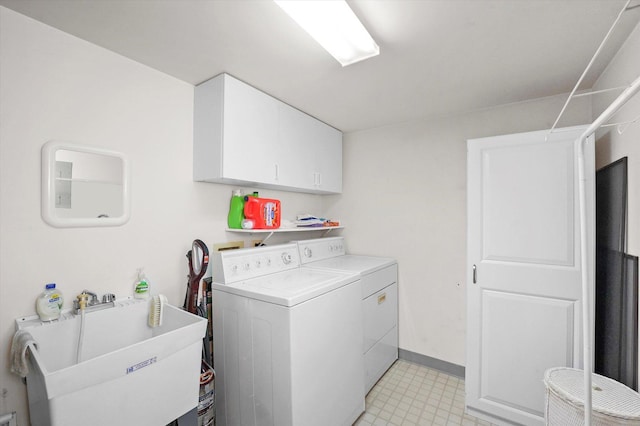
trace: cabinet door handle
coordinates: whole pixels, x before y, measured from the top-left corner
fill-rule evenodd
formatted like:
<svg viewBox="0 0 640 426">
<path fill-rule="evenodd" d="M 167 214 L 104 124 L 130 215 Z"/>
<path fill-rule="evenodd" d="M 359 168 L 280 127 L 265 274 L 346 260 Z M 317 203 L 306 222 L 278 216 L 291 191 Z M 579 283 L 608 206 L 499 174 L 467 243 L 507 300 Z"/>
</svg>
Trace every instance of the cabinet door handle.
<svg viewBox="0 0 640 426">
<path fill-rule="evenodd" d="M 381 304 L 385 302 L 386 300 L 386 293 L 382 293 L 384 294 L 379 295 L 377 299 L 378 300 L 378 304 Z"/>
<path fill-rule="evenodd" d="M 275 179 L 276 181 L 279 180 L 279 165 L 277 164 L 273 165 L 275 166 Z"/>
<path fill-rule="evenodd" d="M 475 285 L 477 282 L 477 268 L 475 264 L 472 267 L 472 281 Z"/>
</svg>

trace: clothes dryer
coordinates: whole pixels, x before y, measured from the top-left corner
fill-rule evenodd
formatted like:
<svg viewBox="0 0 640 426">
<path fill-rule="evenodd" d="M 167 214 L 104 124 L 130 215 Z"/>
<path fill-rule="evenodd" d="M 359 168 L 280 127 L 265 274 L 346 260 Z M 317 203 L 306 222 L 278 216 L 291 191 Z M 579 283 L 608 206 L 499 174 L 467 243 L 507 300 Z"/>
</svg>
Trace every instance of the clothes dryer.
<svg viewBox="0 0 640 426">
<path fill-rule="evenodd" d="M 304 267 L 318 268 L 334 271 L 342 271 L 360 274 L 362 283 L 363 333 L 363 345 L 365 385 L 365 393 L 369 392 L 374 385 L 398 358 L 398 301 L 397 260 L 390 258 L 347 254 L 343 236 L 297 241 L 301 262 Z"/>
<path fill-rule="evenodd" d="M 218 425 L 301 426 L 352 425 L 364 410 L 361 287 L 359 274 L 301 267 L 296 243 L 219 252 L 213 254 L 213 304 L 214 366 L 216 373 L 216 420 Z"/>
</svg>

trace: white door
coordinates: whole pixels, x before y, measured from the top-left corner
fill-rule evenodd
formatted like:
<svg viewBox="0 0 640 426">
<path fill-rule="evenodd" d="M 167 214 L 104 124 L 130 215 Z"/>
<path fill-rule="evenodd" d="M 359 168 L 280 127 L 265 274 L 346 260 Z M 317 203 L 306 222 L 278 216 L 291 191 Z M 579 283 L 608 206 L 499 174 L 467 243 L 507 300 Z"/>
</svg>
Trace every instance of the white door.
<svg viewBox="0 0 640 426">
<path fill-rule="evenodd" d="M 468 247 L 466 405 L 470 413 L 484 417 L 498 423 L 502 420 L 523 424 L 542 425 L 544 417 L 544 371 L 553 366 L 581 366 L 581 286 L 577 162 L 575 142 L 585 128 L 572 128 L 552 134 L 546 142 L 547 131 L 468 140 Z M 588 229 L 593 230 L 593 195 L 594 163 L 593 137 L 589 137 L 585 151 L 587 183 Z"/>
</svg>

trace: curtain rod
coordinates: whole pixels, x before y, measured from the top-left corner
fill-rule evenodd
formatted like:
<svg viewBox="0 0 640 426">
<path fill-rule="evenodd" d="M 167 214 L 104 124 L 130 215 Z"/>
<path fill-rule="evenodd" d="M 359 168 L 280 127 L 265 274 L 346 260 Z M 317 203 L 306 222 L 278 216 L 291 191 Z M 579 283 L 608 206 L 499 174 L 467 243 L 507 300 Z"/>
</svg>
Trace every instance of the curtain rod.
<svg viewBox="0 0 640 426">
<path fill-rule="evenodd" d="M 554 130 L 560 120 L 578 88 L 586 75 L 599 55 L 625 11 L 627 10 L 631 0 L 627 0 L 627 1 L 623 8 L 621 9 L 612 25 L 599 46 L 571 92 L 559 114 L 545 138 L 546 141 L 549 136 Z"/>
</svg>

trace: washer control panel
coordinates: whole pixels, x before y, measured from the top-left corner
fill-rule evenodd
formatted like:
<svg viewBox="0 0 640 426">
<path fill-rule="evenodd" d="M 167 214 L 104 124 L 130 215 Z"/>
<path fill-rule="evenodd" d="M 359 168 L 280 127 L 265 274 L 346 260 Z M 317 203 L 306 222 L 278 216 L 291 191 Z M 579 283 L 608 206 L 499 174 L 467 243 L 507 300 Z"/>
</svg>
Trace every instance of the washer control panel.
<svg viewBox="0 0 640 426">
<path fill-rule="evenodd" d="M 227 284 L 261 276 L 297 268 L 300 266 L 300 258 L 298 252 L 298 248 L 296 244 L 284 244 L 278 245 L 215 252 L 213 256 L 212 269 L 213 281 L 220 284 Z"/>
<path fill-rule="evenodd" d="M 302 264 L 344 255 L 346 254 L 344 241 L 344 237 L 333 237 L 329 238 L 323 238 L 308 240 L 297 241 L 299 253 Z"/>
</svg>

